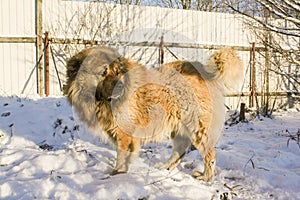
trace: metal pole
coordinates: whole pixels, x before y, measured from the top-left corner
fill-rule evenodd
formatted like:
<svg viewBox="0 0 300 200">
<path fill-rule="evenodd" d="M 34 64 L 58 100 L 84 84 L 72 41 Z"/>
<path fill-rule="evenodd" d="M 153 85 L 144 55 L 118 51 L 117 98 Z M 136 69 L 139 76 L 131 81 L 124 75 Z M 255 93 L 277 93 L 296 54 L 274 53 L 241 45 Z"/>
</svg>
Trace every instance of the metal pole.
<svg viewBox="0 0 300 200">
<path fill-rule="evenodd" d="M 45 45 L 44 43 L 45 47 L 45 92 L 46 96 L 49 96 L 50 92 L 50 83 L 49 66 L 49 34 L 47 31 L 45 34 Z"/>
</svg>

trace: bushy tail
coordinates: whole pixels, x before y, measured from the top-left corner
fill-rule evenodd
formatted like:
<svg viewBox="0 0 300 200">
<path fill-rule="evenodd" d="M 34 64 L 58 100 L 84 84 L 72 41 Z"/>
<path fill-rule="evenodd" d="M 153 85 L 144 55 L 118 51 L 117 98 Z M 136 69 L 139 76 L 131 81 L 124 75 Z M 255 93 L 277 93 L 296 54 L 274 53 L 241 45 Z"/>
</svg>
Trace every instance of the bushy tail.
<svg viewBox="0 0 300 200">
<path fill-rule="evenodd" d="M 213 68 L 217 68 L 215 71 L 217 77 L 222 81 L 224 85 L 227 89 L 232 90 L 238 89 L 240 83 L 244 77 L 243 72 L 243 68 L 241 60 L 233 49 L 225 48 L 218 51 L 211 55 L 209 64 L 207 65 L 213 65 Z"/>
</svg>

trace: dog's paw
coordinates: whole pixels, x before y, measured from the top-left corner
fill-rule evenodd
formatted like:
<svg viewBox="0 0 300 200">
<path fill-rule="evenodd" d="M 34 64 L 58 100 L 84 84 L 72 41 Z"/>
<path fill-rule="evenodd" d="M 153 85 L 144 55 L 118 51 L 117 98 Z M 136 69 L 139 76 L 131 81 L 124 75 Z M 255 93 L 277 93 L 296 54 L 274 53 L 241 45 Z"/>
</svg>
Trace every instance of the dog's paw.
<svg viewBox="0 0 300 200">
<path fill-rule="evenodd" d="M 112 176 L 119 174 L 127 173 L 127 171 L 115 169 L 109 174 Z"/>
<path fill-rule="evenodd" d="M 154 167 L 160 170 L 167 169 L 167 171 L 169 166 L 168 163 L 158 162 L 160 163 L 156 163 Z"/>
<path fill-rule="evenodd" d="M 170 160 L 166 162 L 164 162 L 166 163 L 160 162 L 156 164 L 155 163 L 155 167 L 158 169 L 162 169 L 160 170 L 164 169 L 172 171 L 170 170 L 172 170 L 179 164 L 180 160 L 179 161 L 177 160 L 173 162 L 170 162 Z"/>
<path fill-rule="evenodd" d="M 210 182 L 212 178 L 212 177 L 205 176 L 205 174 L 201 172 L 197 171 L 195 171 L 192 173 L 192 177 L 193 177 L 198 180 L 201 180 L 206 182 Z"/>
</svg>

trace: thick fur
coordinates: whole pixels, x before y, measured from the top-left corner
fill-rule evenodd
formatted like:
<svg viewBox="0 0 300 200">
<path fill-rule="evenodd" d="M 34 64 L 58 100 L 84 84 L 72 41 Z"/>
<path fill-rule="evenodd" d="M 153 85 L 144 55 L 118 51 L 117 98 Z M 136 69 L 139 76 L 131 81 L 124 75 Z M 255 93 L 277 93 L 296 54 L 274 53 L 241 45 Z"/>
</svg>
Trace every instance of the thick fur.
<svg viewBox="0 0 300 200">
<path fill-rule="evenodd" d="M 64 90 L 70 103 L 74 108 L 79 117 L 90 129 L 106 136 L 109 141 L 117 147 L 117 164 L 112 174 L 126 172 L 133 157 L 140 150 L 140 145 L 149 142 L 159 142 L 166 138 L 173 138 L 173 153 L 165 163 L 157 163 L 158 168 L 172 169 L 177 166 L 189 146 L 193 144 L 202 155 L 204 163 L 204 173 L 194 172 L 193 177 L 206 181 L 210 181 L 214 174 L 216 160 L 214 146 L 221 135 L 223 126 L 225 113 L 223 92 L 224 86 L 231 88 L 236 85 L 236 81 L 242 77 L 242 68 L 240 60 L 234 51 L 226 49 L 214 53 L 209 61 L 204 65 L 198 62 L 178 61 L 166 64 L 157 69 L 148 69 L 138 63 L 129 60 L 119 55 L 116 50 L 106 47 L 97 47 L 83 50 L 68 61 L 67 66 L 67 82 Z"/>
</svg>

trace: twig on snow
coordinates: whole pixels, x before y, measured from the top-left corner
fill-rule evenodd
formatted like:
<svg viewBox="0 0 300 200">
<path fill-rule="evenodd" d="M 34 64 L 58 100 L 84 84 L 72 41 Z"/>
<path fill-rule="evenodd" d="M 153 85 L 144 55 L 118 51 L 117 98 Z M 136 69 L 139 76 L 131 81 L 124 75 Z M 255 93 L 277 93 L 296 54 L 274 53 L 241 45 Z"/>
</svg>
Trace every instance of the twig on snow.
<svg viewBox="0 0 300 200">
<path fill-rule="evenodd" d="M 246 163 L 244 167 L 245 168 L 248 164 L 250 162 L 252 166 L 253 169 L 255 169 L 255 166 L 253 160 L 252 160 L 254 156 L 254 153 L 251 157 Z"/>
</svg>

